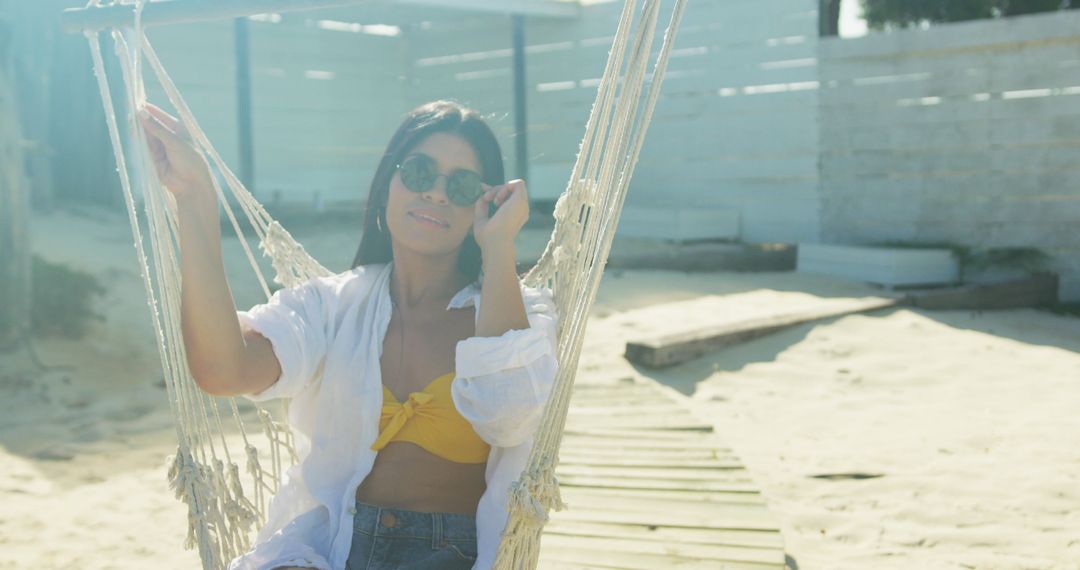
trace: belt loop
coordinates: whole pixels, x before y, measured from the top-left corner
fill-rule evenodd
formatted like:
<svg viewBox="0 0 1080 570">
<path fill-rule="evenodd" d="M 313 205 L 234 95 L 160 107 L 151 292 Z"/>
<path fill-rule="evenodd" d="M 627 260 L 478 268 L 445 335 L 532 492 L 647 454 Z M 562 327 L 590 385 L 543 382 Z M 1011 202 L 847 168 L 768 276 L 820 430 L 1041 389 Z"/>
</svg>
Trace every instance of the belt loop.
<svg viewBox="0 0 1080 570">
<path fill-rule="evenodd" d="M 432 544 L 431 546 L 432 550 L 436 550 L 440 548 L 443 540 L 443 530 L 442 526 L 443 522 L 442 517 L 437 513 L 431 513 L 432 521 Z"/>
</svg>

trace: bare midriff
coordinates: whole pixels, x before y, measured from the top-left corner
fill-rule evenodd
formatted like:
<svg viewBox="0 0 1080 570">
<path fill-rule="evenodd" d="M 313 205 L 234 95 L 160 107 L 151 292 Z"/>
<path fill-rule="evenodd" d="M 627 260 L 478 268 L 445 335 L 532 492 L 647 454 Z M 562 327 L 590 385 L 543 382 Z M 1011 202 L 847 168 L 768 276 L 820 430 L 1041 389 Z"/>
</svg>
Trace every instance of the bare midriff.
<svg viewBox="0 0 1080 570">
<path fill-rule="evenodd" d="M 433 454 L 412 442 L 394 441 L 378 452 L 372 470 L 357 489 L 356 496 L 357 500 L 374 505 L 426 512 L 443 512 L 467 514 L 475 517 L 478 502 L 486 489 L 485 476 L 486 462 L 470 464 L 453 462 Z"/>
<path fill-rule="evenodd" d="M 410 441 L 391 441 L 377 453 L 372 469 L 356 490 L 356 499 L 369 504 L 426 512 L 442 512 L 475 515 L 479 501 L 486 488 L 485 463 L 458 463 L 436 455 Z M 406 319 L 411 323 L 403 336 L 397 314 L 388 325 L 381 362 L 382 382 L 399 401 L 406 401 L 410 392 L 423 390 L 433 379 L 455 369 L 455 348 L 458 342 L 475 334 L 475 307 L 447 310 L 441 309 L 422 316 L 418 314 Z M 402 359 L 402 351 L 411 357 Z"/>
</svg>

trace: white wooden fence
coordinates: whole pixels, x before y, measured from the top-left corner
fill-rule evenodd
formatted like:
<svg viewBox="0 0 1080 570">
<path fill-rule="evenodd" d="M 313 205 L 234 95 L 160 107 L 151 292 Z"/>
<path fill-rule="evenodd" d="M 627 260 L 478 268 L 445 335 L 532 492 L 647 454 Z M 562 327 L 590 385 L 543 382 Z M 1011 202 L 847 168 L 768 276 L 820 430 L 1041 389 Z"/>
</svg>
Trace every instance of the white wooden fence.
<svg viewBox="0 0 1080 570">
<path fill-rule="evenodd" d="M 818 41 L 815 0 L 691 0 L 623 215 L 629 229 L 635 212 L 648 212 L 660 237 L 674 220 L 661 214 L 677 209 L 715 220 L 716 233 L 752 242 L 876 243 L 885 241 L 948 242 L 980 247 L 1033 246 L 1050 253 L 1063 277 L 1062 296 L 1080 299 L 1080 109 L 1080 13 L 1070 12 L 936 26 L 928 29 Z M 325 204 L 364 201 L 377 160 L 405 111 L 435 98 L 453 98 L 483 111 L 500 137 L 509 176 L 515 172 L 511 24 L 508 16 L 382 4 L 257 17 L 250 22 L 256 189 L 260 199 Z M 526 33 L 529 186 L 533 198 L 553 200 L 565 187 L 610 45 L 622 1 L 586 5 L 577 20 L 529 18 Z M 152 28 L 149 35 L 219 149 L 235 165 L 237 140 L 232 23 L 221 22 Z"/>
<path fill-rule="evenodd" d="M 514 168 L 511 25 L 507 16 L 411 7 L 373 9 L 364 6 L 264 16 L 250 22 L 256 183 L 259 196 L 270 201 L 276 193 L 285 201 L 312 201 L 316 192 L 327 202 L 364 199 L 376 161 L 403 113 L 416 104 L 436 98 L 454 98 L 485 112 L 501 140 L 509 174 Z M 791 241 L 818 236 L 815 70 L 816 11 L 808 0 L 775 0 L 766 8 L 752 0 L 697 0 L 689 5 L 647 143 L 636 172 L 627 207 L 734 210 L 742 217 L 741 238 L 752 241 Z M 526 35 L 530 190 L 537 199 L 554 199 L 564 189 L 615 31 L 621 2 L 589 4 L 577 20 L 529 18 Z M 236 158 L 235 110 L 232 23 L 220 22 L 152 28 L 149 36 L 214 140 L 230 161 Z M 372 23 L 398 27 L 396 36 L 391 28 L 367 30 Z M 660 15 L 664 23 L 671 12 L 667 2 Z M 151 89 L 151 99 L 163 99 L 159 91 Z"/>
</svg>

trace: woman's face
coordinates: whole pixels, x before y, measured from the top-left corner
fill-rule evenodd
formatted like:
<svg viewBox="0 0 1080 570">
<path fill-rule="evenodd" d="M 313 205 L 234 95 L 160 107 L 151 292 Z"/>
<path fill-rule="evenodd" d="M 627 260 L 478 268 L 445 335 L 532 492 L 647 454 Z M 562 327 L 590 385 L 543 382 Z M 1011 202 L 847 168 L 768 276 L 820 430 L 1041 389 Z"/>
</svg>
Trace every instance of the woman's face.
<svg viewBox="0 0 1080 570">
<path fill-rule="evenodd" d="M 449 200 L 446 193 L 447 176 L 460 169 L 467 169 L 481 174 L 479 161 L 473 148 L 465 139 L 457 135 L 443 132 L 436 132 L 426 137 L 411 150 L 402 160 L 413 154 L 424 154 L 434 159 L 439 174 L 446 175 L 438 177 L 433 187 L 422 193 L 411 192 L 402 182 L 400 170 L 396 171 L 390 182 L 386 214 L 386 222 L 394 242 L 416 252 L 431 255 L 448 254 L 458 250 L 472 228 L 475 205 L 461 206 Z M 441 224 L 434 224 L 421 218 L 420 214 L 440 220 Z"/>
</svg>

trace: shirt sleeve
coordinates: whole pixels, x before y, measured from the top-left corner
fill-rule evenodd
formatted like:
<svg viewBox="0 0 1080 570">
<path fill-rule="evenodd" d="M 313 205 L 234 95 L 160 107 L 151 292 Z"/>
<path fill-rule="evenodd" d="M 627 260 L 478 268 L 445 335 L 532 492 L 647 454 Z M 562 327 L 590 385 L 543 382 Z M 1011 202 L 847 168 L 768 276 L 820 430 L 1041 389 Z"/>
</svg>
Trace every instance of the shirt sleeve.
<svg viewBox="0 0 1080 570">
<path fill-rule="evenodd" d="M 256 331 L 269 340 L 281 367 L 281 374 L 274 384 L 260 392 L 244 394 L 243 397 L 256 402 L 279 398 L 289 398 L 296 395 L 311 382 L 317 378 L 327 351 L 330 323 L 327 315 L 332 312 L 333 293 L 327 283 L 321 278 L 315 277 L 296 287 L 278 289 L 266 303 L 256 305 L 246 311 L 237 311 L 237 316 L 241 324 Z"/>
<path fill-rule="evenodd" d="M 539 289 L 523 287 L 522 293 L 530 328 L 510 330 L 497 337 L 471 337 L 456 344 L 455 378 L 451 388 L 451 395 L 458 410 L 473 426 L 479 436 L 492 446 L 509 447 L 520 445 L 533 435 L 538 426 L 557 374 L 557 315 L 550 288 Z"/>
</svg>

